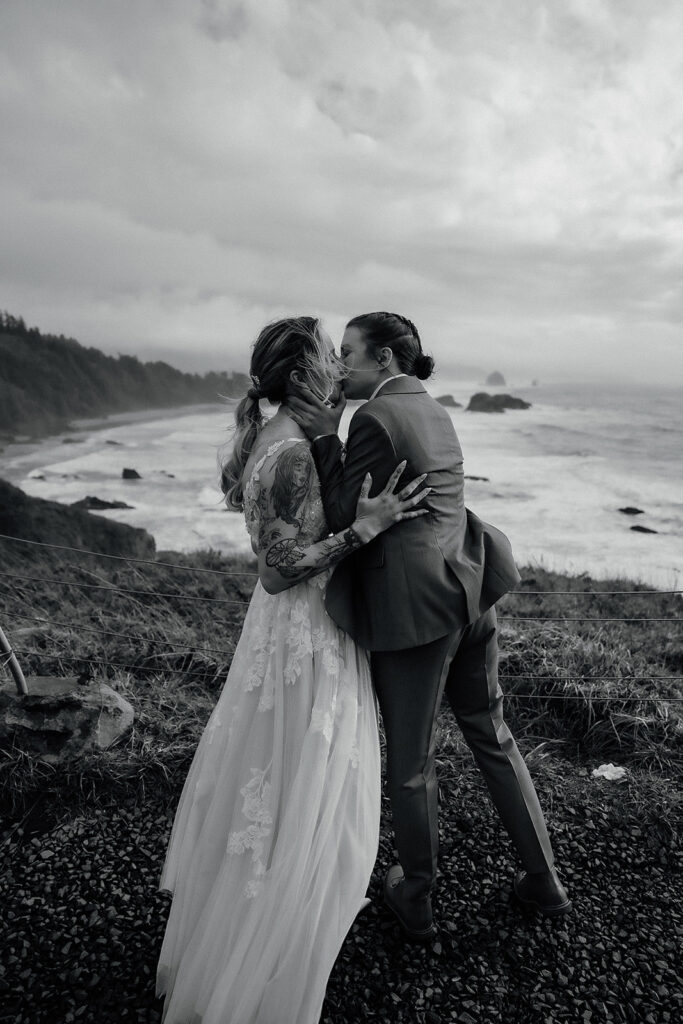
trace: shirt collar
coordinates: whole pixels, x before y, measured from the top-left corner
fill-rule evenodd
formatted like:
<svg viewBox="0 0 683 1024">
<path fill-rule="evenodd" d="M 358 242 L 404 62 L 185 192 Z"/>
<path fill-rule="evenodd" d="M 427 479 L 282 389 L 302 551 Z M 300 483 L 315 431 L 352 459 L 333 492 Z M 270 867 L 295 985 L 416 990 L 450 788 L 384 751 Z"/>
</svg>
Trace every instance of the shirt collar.
<svg viewBox="0 0 683 1024">
<path fill-rule="evenodd" d="M 407 376 L 407 373 L 399 373 L 380 382 L 380 383 L 369 397 L 368 401 L 374 399 L 378 394 L 385 384 L 392 380 Z"/>
</svg>

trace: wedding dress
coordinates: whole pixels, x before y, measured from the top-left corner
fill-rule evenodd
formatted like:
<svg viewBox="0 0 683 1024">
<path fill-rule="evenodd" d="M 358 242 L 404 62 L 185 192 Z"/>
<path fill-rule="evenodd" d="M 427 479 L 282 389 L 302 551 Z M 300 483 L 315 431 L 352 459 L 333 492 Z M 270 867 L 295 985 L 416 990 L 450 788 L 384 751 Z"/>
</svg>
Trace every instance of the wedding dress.
<svg viewBox="0 0 683 1024">
<path fill-rule="evenodd" d="M 380 764 L 377 719 L 367 654 L 336 626 L 324 609 L 324 592 L 331 568 L 272 596 L 257 582 L 225 685 L 202 736 L 181 795 L 158 888 L 174 893 L 157 971 L 157 995 L 165 994 L 163 1024 L 317 1024 L 328 978 L 348 929 L 362 906 L 379 844 Z M 298 438 L 273 443 L 255 466 L 245 490 L 245 520 L 254 545 L 258 536 L 260 478 Z M 299 539 L 302 548 L 328 536 L 317 477 L 314 473 Z"/>
</svg>

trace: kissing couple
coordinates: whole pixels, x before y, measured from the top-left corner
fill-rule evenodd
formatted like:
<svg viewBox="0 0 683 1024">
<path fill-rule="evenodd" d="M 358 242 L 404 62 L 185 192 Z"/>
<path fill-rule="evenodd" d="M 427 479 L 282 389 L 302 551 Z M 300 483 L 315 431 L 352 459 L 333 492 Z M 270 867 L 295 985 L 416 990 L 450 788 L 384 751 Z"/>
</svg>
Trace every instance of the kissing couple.
<svg viewBox="0 0 683 1024">
<path fill-rule="evenodd" d="M 504 720 L 497 670 L 496 601 L 519 582 L 508 539 L 464 507 L 463 456 L 450 416 L 422 385 L 435 366 L 411 320 L 397 314 L 377 312 L 354 317 L 346 327 L 338 356 L 319 320 L 309 317 L 284 318 L 265 327 L 252 347 L 251 387 L 237 407 L 233 449 L 221 472 L 227 508 L 243 512 L 259 572 L 226 682 L 197 748 L 177 809 L 159 887 L 174 893 L 157 972 L 157 995 L 165 994 L 163 1024 L 317 1024 L 330 971 L 353 920 L 363 907 L 378 848 L 381 786 L 378 708 L 386 736 L 386 779 L 398 857 L 384 878 L 384 901 L 408 941 L 429 942 L 436 932 L 430 896 L 438 870 L 438 791 L 435 765 L 437 712 L 445 693 L 522 865 L 512 884 L 518 901 L 547 915 L 565 914 L 571 905 L 557 876 L 542 811 L 528 769 Z M 345 446 L 336 433 L 347 399 L 367 400 L 353 413 Z M 265 419 L 261 401 L 278 407 Z"/>
</svg>

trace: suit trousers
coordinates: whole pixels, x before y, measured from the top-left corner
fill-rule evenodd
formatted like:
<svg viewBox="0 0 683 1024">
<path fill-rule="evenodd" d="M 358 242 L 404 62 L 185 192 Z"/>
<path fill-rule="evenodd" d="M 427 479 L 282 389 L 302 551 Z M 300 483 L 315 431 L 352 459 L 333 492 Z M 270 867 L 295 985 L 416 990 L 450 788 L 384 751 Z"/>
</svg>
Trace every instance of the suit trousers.
<svg viewBox="0 0 683 1024">
<path fill-rule="evenodd" d="M 406 896 L 413 899 L 428 894 L 436 879 L 438 847 L 438 787 L 435 766 L 436 718 L 444 692 L 487 785 L 494 804 L 525 869 L 533 873 L 546 872 L 553 864 L 554 858 L 539 801 L 529 771 L 503 718 L 503 696 L 497 677 L 498 652 L 496 611 L 493 606 L 478 619 L 428 644 L 407 650 L 371 652 L 373 679 L 384 724 L 387 746 L 387 786 L 391 804 L 398 857 L 405 875 Z"/>
</svg>

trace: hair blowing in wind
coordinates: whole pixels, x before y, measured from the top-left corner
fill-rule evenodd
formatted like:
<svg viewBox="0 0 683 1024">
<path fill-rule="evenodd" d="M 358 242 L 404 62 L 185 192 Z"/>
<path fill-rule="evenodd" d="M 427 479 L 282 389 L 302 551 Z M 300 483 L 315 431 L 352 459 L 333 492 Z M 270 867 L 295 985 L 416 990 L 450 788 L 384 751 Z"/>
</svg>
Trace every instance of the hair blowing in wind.
<svg viewBox="0 0 683 1024">
<path fill-rule="evenodd" d="M 230 454 L 221 467 L 221 486 L 227 507 L 235 512 L 243 509 L 243 473 L 249 457 L 254 450 L 258 436 L 266 421 L 260 406 L 262 398 L 274 404 L 285 402 L 291 385 L 291 374 L 295 371 L 303 384 L 322 400 L 327 399 L 344 374 L 343 367 L 330 347 L 319 336 L 319 320 L 308 315 L 281 319 L 267 325 L 260 333 L 253 347 L 249 371 L 253 384 L 235 410 L 235 431 Z"/>
</svg>

